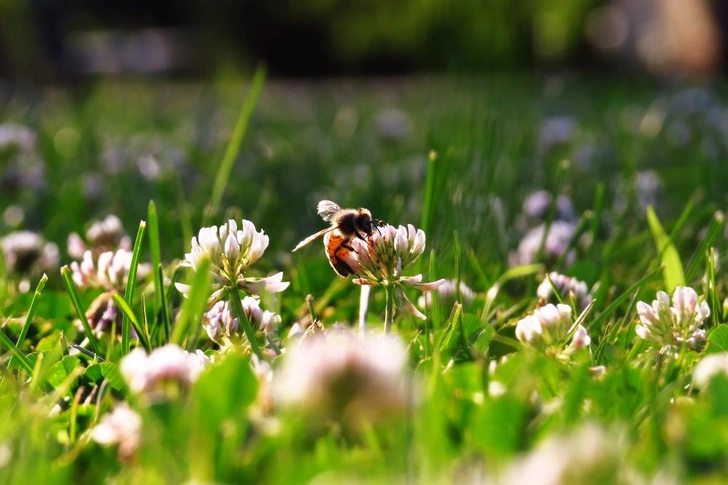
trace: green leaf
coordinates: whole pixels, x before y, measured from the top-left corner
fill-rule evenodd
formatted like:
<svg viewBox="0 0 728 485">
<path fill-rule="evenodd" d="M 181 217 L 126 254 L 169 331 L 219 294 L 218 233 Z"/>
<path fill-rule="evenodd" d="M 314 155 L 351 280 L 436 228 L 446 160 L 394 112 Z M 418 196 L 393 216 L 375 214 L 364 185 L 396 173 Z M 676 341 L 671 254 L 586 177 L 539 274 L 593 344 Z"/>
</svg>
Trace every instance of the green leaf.
<svg viewBox="0 0 728 485">
<path fill-rule="evenodd" d="M 67 355 L 60 361 L 53 364 L 50 369 L 47 376 L 47 380 L 55 389 L 62 385 L 67 378 L 72 374 L 74 370 L 80 366 L 80 360 L 76 357 Z"/>
<path fill-rule="evenodd" d="M 117 365 L 113 363 L 109 362 L 103 362 L 99 364 L 100 369 L 103 376 L 109 383 L 113 389 L 118 390 L 122 390 L 126 388 L 126 385 L 124 380 Z"/>
<path fill-rule="evenodd" d="M 647 217 L 649 226 L 658 251 L 663 268 L 663 274 L 665 287 L 665 291 L 671 293 L 676 287 L 685 285 L 685 277 L 683 267 L 677 250 L 664 230 L 652 207 L 647 207 Z"/>
<path fill-rule="evenodd" d="M 728 324 L 720 324 L 711 331 L 707 339 L 707 346 L 704 352 L 707 354 L 724 352 L 728 352 Z"/>
<path fill-rule="evenodd" d="M 487 453 L 492 453 L 498 455 L 505 455 L 513 453 L 519 449 L 520 442 L 526 415 L 526 408 L 524 404 L 513 396 L 504 395 L 497 398 L 488 400 L 483 404 L 475 418 L 471 428 L 473 444 Z"/>
<path fill-rule="evenodd" d="M 252 371 L 249 357 L 237 354 L 230 354 L 219 363 L 210 367 L 201 374 L 194 386 L 192 398 L 200 410 L 198 417 L 213 426 L 233 417 L 238 418 L 247 414 L 247 408 L 256 399 L 258 391 L 258 382 Z M 224 398 L 221 398 L 221 393 L 224 389 Z"/>
<path fill-rule="evenodd" d="M 92 364 L 85 369 L 84 375 L 90 382 L 95 383 L 101 380 L 103 376 L 101 369 L 100 364 Z"/>
</svg>

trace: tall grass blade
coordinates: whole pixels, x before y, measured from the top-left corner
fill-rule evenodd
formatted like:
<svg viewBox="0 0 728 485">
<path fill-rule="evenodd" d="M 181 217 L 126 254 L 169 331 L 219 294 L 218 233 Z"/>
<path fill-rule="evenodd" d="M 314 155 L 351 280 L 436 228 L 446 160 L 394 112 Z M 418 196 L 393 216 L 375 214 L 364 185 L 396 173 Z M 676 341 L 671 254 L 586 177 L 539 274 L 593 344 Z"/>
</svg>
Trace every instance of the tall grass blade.
<svg viewBox="0 0 728 485">
<path fill-rule="evenodd" d="M 241 148 L 244 137 L 248 127 L 249 122 L 263 87 L 266 75 L 265 67 L 258 67 L 253 78 L 250 90 L 241 108 L 232 137 L 227 147 L 226 151 L 218 169 L 216 178 L 213 187 L 209 205 L 205 215 L 203 225 L 207 225 L 213 216 L 217 215 L 235 160 Z"/>
<path fill-rule="evenodd" d="M 18 362 L 28 374 L 33 374 L 33 367 L 30 363 L 26 356 L 15 345 L 12 341 L 4 332 L 5 331 L 0 330 L 0 344 L 13 354 L 14 358 L 16 358 Z"/>
<path fill-rule="evenodd" d="M 685 276 L 682 264 L 677 250 L 664 230 L 652 207 L 647 207 L 647 218 L 658 252 L 663 268 L 663 277 L 666 291 L 670 293 L 678 286 L 685 286 Z"/>
<path fill-rule="evenodd" d="M 139 340 L 141 344 L 147 351 L 152 350 L 149 341 L 149 337 L 143 326 L 140 323 L 127 301 L 119 293 L 114 293 L 112 297 L 121 310 L 124 316 L 133 326 L 137 334 Z"/>
<path fill-rule="evenodd" d="M 165 298 L 163 282 L 163 273 L 160 271 L 161 267 L 161 251 L 159 225 L 158 213 L 154 201 L 150 200 L 148 207 L 148 213 L 147 217 L 149 230 L 149 242 L 154 285 L 154 307 L 155 323 L 159 324 L 161 319 L 161 324 L 164 331 L 164 339 L 168 340 L 170 328 L 167 309 L 165 306 Z"/>
<path fill-rule="evenodd" d="M 183 303 L 172 334 L 171 342 L 176 344 L 182 346 L 193 324 L 201 322 L 202 315 L 206 307 L 212 276 L 210 269 L 211 262 L 208 258 L 199 263 L 192 280 L 190 289 L 186 299 Z"/>
<path fill-rule="evenodd" d="M 137 233 L 133 249 L 131 264 L 129 270 L 124 297 L 127 303 L 133 301 L 137 283 L 137 272 L 142 243 L 146 227 L 146 222 L 141 220 Z M 122 355 L 127 355 L 130 351 L 130 335 L 131 321 L 128 313 L 124 311 L 122 319 Z"/>
<path fill-rule="evenodd" d="M 61 275 L 74 307 L 78 315 L 89 343 L 96 354 L 101 354 L 100 349 L 100 345 L 96 336 L 91 328 L 81 303 L 81 300 L 75 285 L 73 281 L 70 268 L 64 265 L 61 269 Z"/>
<path fill-rule="evenodd" d="M 233 287 L 231 293 L 229 301 L 235 315 L 238 319 L 250 344 L 252 352 L 260 359 L 263 360 L 263 355 L 254 330 L 242 306 L 241 299 L 241 295 L 239 290 L 237 287 Z"/>
<path fill-rule="evenodd" d="M 23 344 L 35 316 L 40 299 L 49 277 L 44 273 L 41 278 L 36 287 L 27 315 L 16 344 L 16 348 L 20 349 Z"/>
</svg>

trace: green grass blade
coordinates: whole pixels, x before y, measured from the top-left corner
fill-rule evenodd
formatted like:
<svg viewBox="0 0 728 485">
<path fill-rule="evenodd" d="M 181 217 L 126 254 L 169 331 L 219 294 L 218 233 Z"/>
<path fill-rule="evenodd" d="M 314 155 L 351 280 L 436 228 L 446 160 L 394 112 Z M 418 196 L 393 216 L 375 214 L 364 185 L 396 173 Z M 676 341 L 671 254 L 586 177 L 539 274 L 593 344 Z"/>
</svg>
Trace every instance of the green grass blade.
<svg viewBox="0 0 728 485">
<path fill-rule="evenodd" d="M 428 345 L 429 346 L 430 331 L 429 322 L 431 320 L 434 329 L 440 328 L 442 325 L 440 310 L 438 299 L 438 292 L 435 291 L 430 292 L 431 305 L 430 314 L 431 312 L 430 318 L 425 321 L 426 330 Z M 436 262 L 435 250 L 430 250 L 429 267 L 429 278 L 433 281 L 435 280 L 436 270 L 435 264 Z"/>
<path fill-rule="evenodd" d="M 150 200 L 148 207 L 148 213 L 147 217 L 149 230 L 149 243 L 152 268 L 153 268 L 154 296 L 154 312 L 155 318 L 154 323 L 159 324 L 160 319 L 164 332 L 164 336 L 165 340 L 169 338 L 169 330 L 167 314 L 164 302 L 163 273 L 157 270 L 161 267 L 161 252 L 158 213 L 154 201 Z"/>
<path fill-rule="evenodd" d="M 61 268 L 61 275 L 74 307 L 80 319 L 86 335 L 95 354 L 101 354 L 99 342 L 91 328 L 82 306 L 80 297 L 73 281 L 70 268 L 66 265 Z"/>
<path fill-rule="evenodd" d="M 13 354 L 14 358 L 16 358 L 18 362 L 28 374 L 33 374 L 33 367 L 30 363 L 26 356 L 19 350 L 8 336 L 0 329 L 0 344 Z"/>
<path fill-rule="evenodd" d="M 160 286 L 160 306 L 162 325 L 164 332 L 162 342 L 166 342 L 169 341 L 171 334 L 171 321 L 169 307 L 169 300 L 163 286 L 163 268 L 161 263 L 157 266 L 156 271 L 155 280 L 159 279 L 162 283 Z"/>
<path fill-rule="evenodd" d="M 138 336 L 140 343 L 148 352 L 151 348 L 149 342 L 149 337 L 128 303 L 120 294 L 114 292 L 113 298 L 117 305 L 118 305 L 124 316 L 133 326 Z"/>
<path fill-rule="evenodd" d="M 707 230 L 706 236 L 702 240 L 700 245 L 689 262 L 686 273 L 686 281 L 691 281 L 701 266 L 705 262 L 705 258 L 713 244 L 717 236 L 723 233 L 723 229 L 725 224 L 725 215 L 721 212 L 716 212 Z"/>
<path fill-rule="evenodd" d="M 207 225 L 211 218 L 218 213 L 227 184 L 236 158 L 241 148 L 244 137 L 248 127 L 249 122 L 263 87 L 266 75 L 266 70 L 262 67 L 258 67 L 255 72 L 250 90 L 241 108 L 232 137 L 227 147 L 226 151 L 218 169 L 216 178 L 214 183 L 210 200 L 204 219 L 203 225 Z"/>
<path fill-rule="evenodd" d="M 37 285 L 22 329 L 15 346 L 20 349 L 26 337 L 36 313 L 38 305 L 46 284 L 48 280 L 48 276 L 44 273 Z"/>
<path fill-rule="evenodd" d="M 428 158 L 428 165 L 426 179 L 426 183 L 425 198 L 423 203 L 422 218 L 420 227 L 426 234 L 429 228 L 433 212 L 436 191 L 435 190 L 436 184 L 437 160 L 438 157 L 436 151 L 430 151 Z"/>
<path fill-rule="evenodd" d="M 677 250 L 664 230 L 652 207 L 647 207 L 647 218 L 659 255 L 663 268 L 663 275 L 666 292 L 671 293 L 676 287 L 685 285 L 685 276 L 682 264 Z"/>
<path fill-rule="evenodd" d="M 211 262 L 207 258 L 199 263 L 191 283 L 191 287 L 186 299 L 183 303 L 171 337 L 171 342 L 176 344 L 182 346 L 194 322 L 200 323 L 204 311 L 207 303 L 212 276 L 210 269 Z"/>
<path fill-rule="evenodd" d="M 598 246 L 592 242 L 599 240 L 599 233 L 601 226 L 602 217 L 605 201 L 605 188 L 603 183 L 599 183 L 596 190 L 595 199 L 593 210 L 593 216 L 591 219 L 591 239 L 592 243 L 589 251 L 593 254 L 597 247 Z"/>
<path fill-rule="evenodd" d="M 143 238 L 146 227 L 146 222 L 141 220 L 137 233 L 133 249 L 131 264 L 129 270 L 124 298 L 128 302 L 132 302 L 137 284 L 137 273 L 139 258 L 141 250 Z M 122 355 L 127 355 L 130 351 L 130 335 L 131 321 L 128 313 L 124 312 L 122 320 Z"/>
<path fill-rule="evenodd" d="M 254 330 L 244 311 L 241 301 L 241 295 L 239 289 L 233 286 L 230 296 L 229 302 L 232 307 L 233 311 L 245 333 L 248 339 L 254 354 L 261 360 L 264 358 Z"/>
</svg>

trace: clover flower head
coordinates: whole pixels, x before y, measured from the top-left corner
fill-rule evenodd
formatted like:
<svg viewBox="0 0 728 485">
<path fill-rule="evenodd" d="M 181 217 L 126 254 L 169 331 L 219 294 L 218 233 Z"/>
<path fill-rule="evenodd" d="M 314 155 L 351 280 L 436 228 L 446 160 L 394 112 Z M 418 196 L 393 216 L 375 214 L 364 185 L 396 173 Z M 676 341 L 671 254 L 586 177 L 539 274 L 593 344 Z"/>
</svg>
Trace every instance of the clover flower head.
<svg viewBox="0 0 728 485">
<path fill-rule="evenodd" d="M 237 317 L 235 317 L 228 301 L 223 300 L 215 303 L 210 310 L 207 311 L 203 317 L 203 326 L 210 339 L 218 343 L 225 340 L 236 342 L 240 340 L 244 334 Z M 280 316 L 270 311 L 261 309 L 259 299 L 249 296 L 247 296 L 240 301 L 247 318 L 258 328 L 262 330 L 266 333 L 274 332 L 281 320 Z"/>
<path fill-rule="evenodd" d="M 433 291 L 446 281 L 443 279 L 428 283 L 423 283 L 421 274 L 413 276 L 403 276 L 402 271 L 414 262 L 425 251 L 426 237 L 424 231 L 417 229 L 412 225 L 395 227 L 390 225 L 386 225 L 373 232 L 364 240 L 356 238 L 350 241 L 354 251 L 348 253 L 347 262 L 354 272 L 356 277 L 353 282 L 360 285 L 379 286 L 394 286 L 398 308 L 405 309 L 422 319 L 426 318 L 411 302 L 404 292 L 402 287 L 414 288 L 420 291 Z"/>
<path fill-rule="evenodd" d="M 460 281 L 459 286 L 456 278 L 447 280 L 437 288 L 437 293 L 438 303 L 442 305 L 446 308 L 450 308 L 458 299 L 458 291 L 460 296 L 459 300 L 465 307 L 469 306 L 475 298 L 475 293 L 465 282 Z M 427 292 L 418 298 L 417 304 L 421 308 L 429 307 L 432 303 L 432 298 L 431 293 Z"/>
<path fill-rule="evenodd" d="M 115 252 L 109 251 L 104 252 L 95 257 L 91 250 L 85 251 L 81 262 L 74 261 L 70 265 L 73 281 L 80 288 L 99 288 L 108 291 L 123 291 L 127 284 L 133 253 L 125 249 L 119 249 Z M 137 264 L 137 280 L 141 280 L 149 274 L 150 268 L 148 264 Z"/>
<path fill-rule="evenodd" d="M 0 239 L 0 247 L 4 256 L 6 270 L 10 273 L 27 276 L 40 274 L 44 272 L 49 272 L 57 268 L 60 260 L 59 251 L 56 244 L 45 241 L 40 234 L 29 231 L 19 231 L 11 233 Z"/>
<path fill-rule="evenodd" d="M 125 403 L 117 405 L 112 412 L 105 414 L 97 425 L 91 430 L 90 437 L 93 441 L 105 446 L 118 445 L 118 449 L 119 457 L 123 460 L 128 460 L 134 455 L 139 446 L 141 436 L 142 418 Z"/>
<path fill-rule="evenodd" d="M 33 151 L 36 146 L 36 134 L 31 130 L 25 126 L 12 122 L 6 122 L 1 124 L 0 125 L 0 150 L 4 150 L 10 147 L 15 147 L 23 151 Z"/>
<path fill-rule="evenodd" d="M 122 359 L 120 366 L 121 373 L 132 392 L 149 397 L 152 400 L 158 400 L 169 395 L 168 391 L 173 389 L 177 392 L 188 390 L 206 367 L 210 364 L 209 358 L 199 350 L 194 353 L 190 353 L 173 344 L 169 344 L 155 349 L 149 355 L 143 348 L 136 348 Z"/>
<path fill-rule="evenodd" d="M 548 304 L 537 309 L 531 314 L 521 319 L 517 323 L 515 333 L 518 340 L 530 347 L 542 350 L 552 348 L 563 349 L 569 336 L 572 325 L 572 310 L 570 306 L 563 304 Z M 573 332 L 571 343 L 568 347 L 567 351 L 575 351 L 589 346 L 591 342 L 587 330 L 579 324 Z"/>
<path fill-rule="evenodd" d="M 648 483 L 648 480 L 640 480 L 640 476 L 625 461 L 623 449 L 625 442 L 625 434 L 620 430 L 608 430 L 588 421 L 567 435 L 553 435 L 539 444 L 536 448 L 517 459 L 503 472 L 495 482 L 499 484 L 529 484 L 552 485 L 571 483 Z"/>
<path fill-rule="evenodd" d="M 240 230 L 236 221 L 231 218 L 225 225 L 201 228 L 197 237 L 192 237 L 191 250 L 185 257 L 186 262 L 195 270 L 198 266 L 201 258 L 206 257 L 210 258 L 217 273 L 227 278 L 229 282 L 235 282 L 240 275 L 262 256 L 269 243 L 269 237 L 262 231 L 257 231 L 254 224 L 250 221 L 243 219 Z"/>
<path fill-rule="evenodd" d="M 520 242 L 517 250 L 509 255 L 509 262 L 511 266 L 525 265 L 533 263 L 535 261 L 543 242 L 543 256 L 548 259 L 556 259 L 566 254 L 566 263 L 571 264 L 575 258 L 574 252 L 569 250 L 571 242 L 576 233 L 576 225 L 572 222 L 556 220 L 550 225 L 547 233 L 545 224 L 542 224 L 528 231 L 524 236 Z"/>
<path fill-rule="evenodd" d="M 86 251 L 90 250 L 96 255 L 102 252 L 122 249 L 131 250 L 131 240 L 125 232 L 121 221 L 117 216 L 112 214 L 101 220 L 94 221 L 89 227 L 85 234 L 87 243 L 76 233 L 71 233 L 68 238 L 68 252 L 70 256 L 77 259 L 81 259 Z"/>
<path fill-rule="evenodd" d="M 547 215 L 551 207 L 552 201 L 552 196 L 547 190 L 538 190 L 529 194 L 524 200 L 522 208 L 523 215 L 530 221 L 543 221 Z M 571 200 L 566 194 L 561 194 L 557 197 L 556 204 L 556 220 L 572 220 L 574 217 L 574 208 Z"/>
<path fill-rule="evenodd" d="M 721 374 L 728 379 L 728 352 L 722 352 L 705 356 L 700 360 L 693 370 L 693 384 L 697 387 L 701 389 L 707 388 L 714 376 Z"/>
<path fill-rule="evenodd" d="M 211 270 L 217 282 L 226 286 L 235 285 L 251 294 L 257 294 L 264 289 L 270 292 L 280 292 L 287 288 L 290 283 L 282 281 L 282 272 L 266 278 L 250 278 L 245 276 L 245 271 L 262 256 L 269 243 L 269 237 L 262 231 L 257 231 L 254 224 L 243 218 L 240 230 L 236 221 L 231 218 L 226 224 L 219 226 L 203 227 L 199 232 L 197 236 L 192 238 L 191 251 L 185 255 L 185 260 L 184 264 L 196 271 L 203 259 L 209 258 L 212 264 Z M 178 289 L 184 293 L 189 289 L 184 285 L 177 285 Z M 216 301 L 220 299 L 220 295 L 216 293 L 211 297 L 211 301 Z"/>
<path fill-rule="evenodd" d="M 537 296 L 547 302 L 553 303 L 556 299 L 553 290 L 553 286 L 557 289 L 562 298 L 568 299 L 569 295 L 573 295 L 577 308 L 583 310 L 587 307 L 592 300 L 592 296 L 589 292 L 588 287 L 585 283 L 580 281 L 575 278 L 566 276 L 552 271 L 540 284 L 537 290 Z"/>
<path fill-rule="evenodd" d="M 704 301 L 700 303 L 697 293 L 691 287 L 678 287 L 674 291 L 672 301 L 667 293 L 660 290 L 657 294 L 657 299 L 653 301 L 651 306 L 641 301 L 637 303 L 637 310 L 640 321 L 635 330 L 639 337 L 660 347 L 662 353 L 672 352 L 684 344 L 695 350 L 701 350 L 705 343 L 705 332 L 701 328 L 704 322 L 710 315 L 709 305 Z"/>
<path fill-rule="evenodd" d="M 332 418 L 355 424 L 365 421 L 371 422 L 406 409 L 405 385 L 406 353 L 402 344 L 397 338 L 390 336 L 368 337 L 361 340 L 348 332 L 328 332 L 302 341 L 287 354 L 281 372 L 275 376 L 275 390 L 278 400 L 285 406 L 324 418 Z"/>
</svg>

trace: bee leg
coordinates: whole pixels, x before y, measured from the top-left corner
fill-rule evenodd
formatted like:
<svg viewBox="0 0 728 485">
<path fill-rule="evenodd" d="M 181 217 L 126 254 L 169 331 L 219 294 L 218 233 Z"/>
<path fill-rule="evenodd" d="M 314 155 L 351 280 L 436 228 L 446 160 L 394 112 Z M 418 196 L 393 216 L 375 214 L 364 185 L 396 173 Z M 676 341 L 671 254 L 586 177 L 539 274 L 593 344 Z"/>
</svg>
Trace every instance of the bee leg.
<svg viewBox="0 0 728 485">
<path fill-rule="evenodd" d="M 347 242 L 349 241 L 344 241 L 346 242 L 342 242 L 337 248 L 336 251 L 338 252 L 339 249 L 342 248 L 346 249 L 352 252 L 356 253 L 356 250 Z"/>
</svg>

